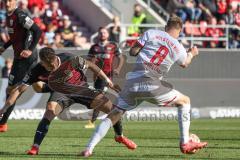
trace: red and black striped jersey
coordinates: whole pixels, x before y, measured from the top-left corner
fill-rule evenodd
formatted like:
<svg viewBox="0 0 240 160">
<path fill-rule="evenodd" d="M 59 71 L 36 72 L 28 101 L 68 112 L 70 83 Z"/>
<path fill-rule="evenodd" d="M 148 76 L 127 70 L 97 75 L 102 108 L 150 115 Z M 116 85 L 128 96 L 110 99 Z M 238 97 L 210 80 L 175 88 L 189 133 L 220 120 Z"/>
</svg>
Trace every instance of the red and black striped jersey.
<svg viewBox="0 0 240 160">
<path fill-rule="evenodd" d="M 87 66 L 85 59 L 81 58 L 83 57 L 76 56 L 68 60 L 61 64 L 59 68 L 56 70 L 50 73 L 48 81 L 49 86 L 52 90 L 66 94 L 77 94 L 77 92 L 81 90 L 81 88 L 87 85 L 87 79 L 84 73 Z"/>
<path fill-rule="evenodd" d="M 6 26 L 7 24 L 8 33 L 10 37 L 10 41 L 12 45 L 14 51 L 14 55 L 16 59 L 20 58 L 20 54 L 24 49 L 28 49 L 32 41 L 32 37 L 33 38 L 31 34 L 32 34 L 29 30 L 32 26 L 34 23 L 32 19 L 24 12 L 21 9 L 17 8 L 12 14 L 8 14 L 7 17 Z"/>
<path fill-rule="evenodd" d="M 118 46 L 115 42 L 110 42 L 105 45 L 102 45 L 99 43 L 94 44 L 90 49 L 88 55 L 89 58 L 93 57 L 97 59 L 96 65 L 101 69 L 102 69 L 104 73 L 108 75 L 111 74 L 111 73 L 113 69 L 113 61 L 115 56 L 119 56 L 121 53 L 121 51 Z"/>
</svg>

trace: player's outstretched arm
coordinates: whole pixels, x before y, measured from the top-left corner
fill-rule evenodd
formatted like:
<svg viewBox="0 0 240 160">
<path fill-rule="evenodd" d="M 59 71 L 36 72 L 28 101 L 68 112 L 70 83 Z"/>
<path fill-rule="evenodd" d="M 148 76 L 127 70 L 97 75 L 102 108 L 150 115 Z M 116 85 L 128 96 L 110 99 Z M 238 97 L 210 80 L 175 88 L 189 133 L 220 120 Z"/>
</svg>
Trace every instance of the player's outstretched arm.
<svg viewBox="0 0 240 160">
<path fill-rule="evenodd" d="M 191 62 L 193 58 L 194 57 L 198 55 L 199 54 L 198 49 L 195 45 L 194 47 L 190 48 L 187 53 L 187 57 L 184 63 L 180 65 L 180 66 L 184 68 L 188 67 Z"/>
<path fill-rule="evenodd" d="M 95 74 L 99 77 L 107 82 L 109 87 L 117 92 L 120 92 L 121 90 L 119 86 L 120 85 L 113 84 L 113 83 L 107 76 L 98 66 L 91 62 L 86 60 L 85 62 L 89 69 Z"/>
<path fill-rule="evenodd" d="M 7 111 L 9 107 L 13 105 L 21 95 L 24 91 L 25 92 L 28 86 L 24 84 L 21 84 L 21 85 L 15 88 L 10 92 L 9 96 L 4 105 L 4 106 L 0 111 L 0 118 L 1 116 L 1 115 Z"/>
<path fill-rule="evenodd" d="M 144 47 L 137 42 L 131 47 L 129 54 L 131 55 L 129 56 L 137 56 L 142 48 Z"/>
</svg>

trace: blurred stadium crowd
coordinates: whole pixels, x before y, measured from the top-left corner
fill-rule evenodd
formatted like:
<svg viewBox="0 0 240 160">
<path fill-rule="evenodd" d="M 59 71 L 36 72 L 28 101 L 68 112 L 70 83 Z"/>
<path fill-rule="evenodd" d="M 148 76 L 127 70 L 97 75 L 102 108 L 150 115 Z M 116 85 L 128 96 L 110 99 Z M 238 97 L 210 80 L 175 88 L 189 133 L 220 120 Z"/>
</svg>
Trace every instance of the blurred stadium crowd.
<svg viewBox="0 0 240 160">
<path fill-rule="evenodd" d="M 72 47 L 79 47 L 85 49 L 89 48 L 90 44 L 87 40 L 87 38 L 81 29 L 86 29 L 82 27 L 81 28 L 81 24 L 77 18 L 68 10 L 63 6 L 61 0 L 23 0 L 19 0 L 19 7 L 29 14 L 30 17 L 32 17 L 36 24 L 40 27 L 43 32 L 40 42 L 40 46 L 50 46 L 55 48 Z M 0 10 L 1 37 L 1 45 L 9 39 L 7 32 L 6 25 L 5 27 L 6 19 L 6 12 L 3 1 L 1 1 Z"/>
<path fill-rule="evenodd" d="M 208 48 L 225 47 L 226 43 L 218 41 L 219 37 L 225 36 L 226 33 L 224 28 L 212 28 L 207 25 L 225 25 L 227 24 L 232 25 L 236 25 L 240 26 L 240 0 L 156 0 L 170 15 L 175 14 L 181 17 L 181 18 L 185 24 L 184 34 L 188 36 L 190 35 L 199 36 L 213 37 L 216 39 L 213 41 L 203 43 L 203 47 Z M 240 48 L 240 32 L 236 29 L 230 29 L 229 32 L 229 44 L 229 48 Z M 191 24 L 199 24 L 199 27 L 191 29 Z"/>
<path fill-rule="evenodd" d="M 159 4 L 171 15 L 174 14 L 180 16 L 185 24 L 185 28 L 182 34 L 182 37 L 186 36 L 203 37 L 212 37 L 215 39 L 211 41 L 202 41 L 201 46 L 205 48 L 226 48 L 226 41 L 219 41 L 218 38 L 228 36 L 228 48 L 240 48 L 240 33 L 238 29 L 230 29 L 227 33 L 224 25 L 228 24 L 240 26 L 240 0 L 154 0 Z M 89 49 L 91 45 L 89 41 L 90 35 L 89 29 L 70 11 L 62 5 L 62 0 L 19 0 L 19 7 L 26 11 L 40 27 L 44 31 L 41 38 L 40 43 L 41 46 L 49 46 L 54 48 L 73 47 L 78 47 L 82 49 Z M 6 19 L 6 11 L 3 3 L 1 0 L 0 9 L 0 32 L 1 30 L 0 45 L 1 45 L 9 39 L 5 25 Z M 120 21 L 118 17 L 114 17 L 113 21 L 113 25 L 110 29 L 110 40 L 118 41 L 121 30 L 120 27 Z M 134 13 L 132 23 L 136 22 L 141 24 L 148 23 L 147 17 L 143 13 L 136 13 L 138 12 L 142 12 L 141 6 L 137 5 Z M 146 29 L 138 29 L 134 31 L 134 28 L 128 27 L 128 36 L 138 36 Z M 211 25 L 223 25 L 219 28 L 213 28 L 208 26 Z M 193 23 L 199 25 L 198 27 L 192 27 Z"/>
</svg>

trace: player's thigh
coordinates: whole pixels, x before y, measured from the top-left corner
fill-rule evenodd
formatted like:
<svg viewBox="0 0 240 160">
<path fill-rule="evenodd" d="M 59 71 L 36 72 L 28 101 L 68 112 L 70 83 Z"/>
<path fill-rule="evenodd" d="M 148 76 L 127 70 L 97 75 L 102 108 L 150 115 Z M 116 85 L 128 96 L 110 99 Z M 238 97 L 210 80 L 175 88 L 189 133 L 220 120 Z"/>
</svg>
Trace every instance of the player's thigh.
<svg viewBox="0 0 240 160">
<path fill-rule="evenodd" d="M 105 113 L 109 113 L 112 110 L 113 106 L 112 102 L 104 95 L 102 94 L 98 94 L 92 101 L 90 105 L 90 108 L 95 109 L 99 111 L 101 111 Z"/>
</svg>

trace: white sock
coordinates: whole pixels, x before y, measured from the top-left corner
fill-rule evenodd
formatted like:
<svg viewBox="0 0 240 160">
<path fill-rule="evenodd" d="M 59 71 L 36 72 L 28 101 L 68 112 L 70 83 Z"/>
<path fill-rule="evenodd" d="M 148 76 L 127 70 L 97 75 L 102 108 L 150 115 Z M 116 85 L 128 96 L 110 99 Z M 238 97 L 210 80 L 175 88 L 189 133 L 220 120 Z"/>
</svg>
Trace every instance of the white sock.
<svg viewBox="0 0 240 160">
<path fill-rule="evenodd" d="M 190 104 L 185 104 L 185 105 L 178 107 L 178 120 L 180 132 L 180 142 L 186 144 L 184 143 L 188 143 L 189 139 L 189 135 L 190 121 Z"/>
<path fill-rule="evenodd" d="M 111 126 L 112 128 L 112 122 L 109 118 L 105 118 L 96 129 L 87 146 L 87 150 L 88 148 L 91 153 L 92 153 L 92 152 L 94 148 L 107 133 L 110 128 Z"/>
</svg>

